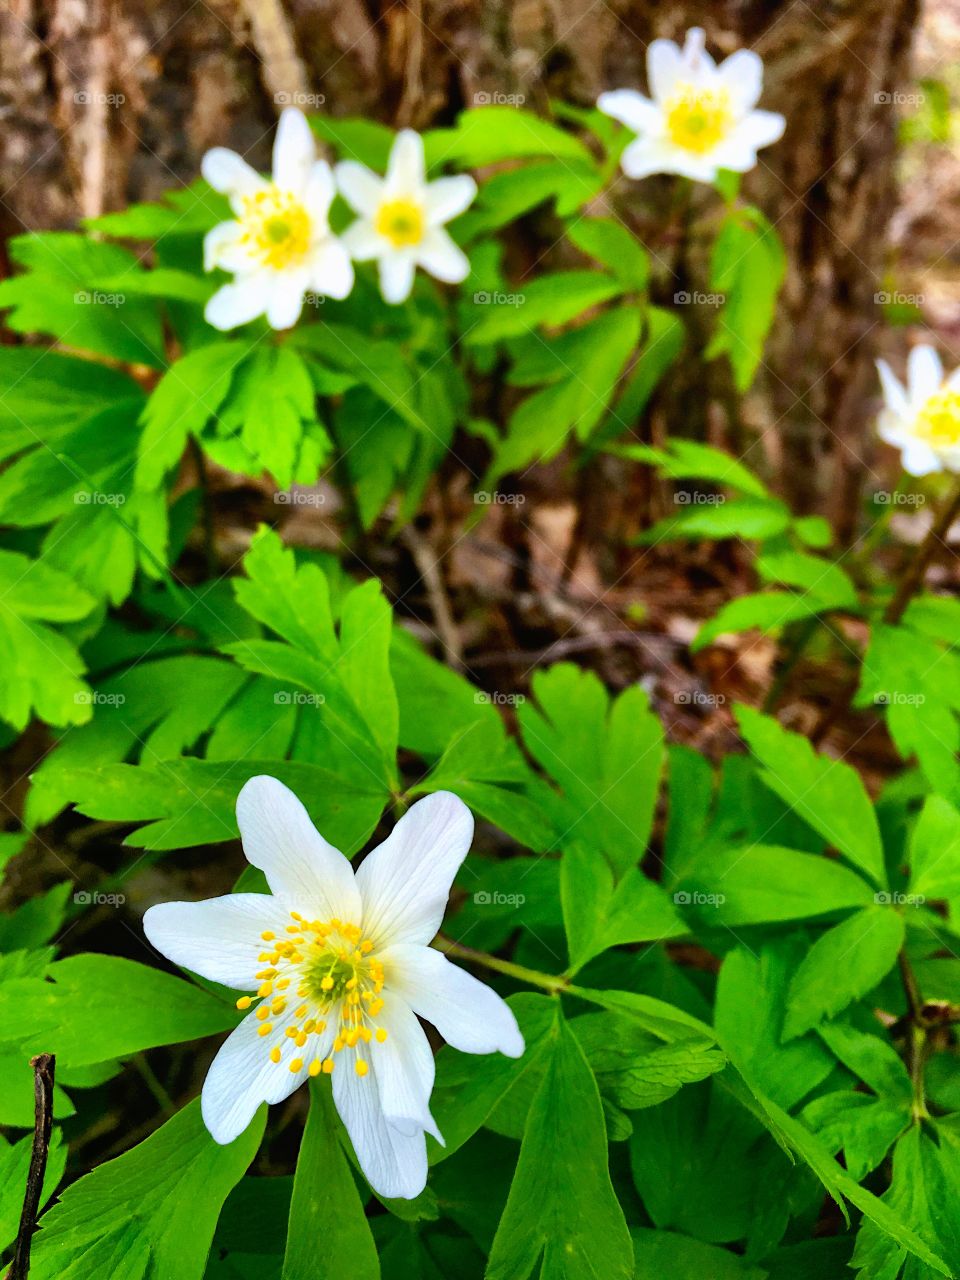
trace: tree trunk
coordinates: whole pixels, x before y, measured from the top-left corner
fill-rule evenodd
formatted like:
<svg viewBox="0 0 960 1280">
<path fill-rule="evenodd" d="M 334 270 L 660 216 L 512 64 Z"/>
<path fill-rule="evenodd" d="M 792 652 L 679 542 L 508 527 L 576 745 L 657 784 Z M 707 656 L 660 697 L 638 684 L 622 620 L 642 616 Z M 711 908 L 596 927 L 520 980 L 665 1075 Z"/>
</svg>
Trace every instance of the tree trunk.
<svg viewBox="0 0 960 1280">
<path fill-rule="evenodd" d="M 715 55 L 750 46 L 764 57 L 767 69 L 763 106 L 785 113 L 789 127 L 782 142 L 764 152 L 745 189 L 771 218 L 787 245 L 791 269 L 764 367 L 745 408 L 748 424 L 763 434 L 763 447 L 780 470 L 785 495 L 800 509 L 828 509 L 846 532 L 856 511 L 856 486 L 872 456 L 873 334 L 883 315 L 874 297 L 881 289 L 885 226 L 895 206 L 896 91 L 904 76 L 919 0 L 805 0 L 599 3 L 594 0 L 416 0 L 364 4 L 361 0 L 209 0 L 202 4 L 122 0 L 10 0 L 0 19 L 0 91 L 8 101 L 2 134 L 5 231 L 69 225 L 78 217 L 150 197 L 197 174 L 202 153 L 214 143 L 230 144 L 266 166 L 271 125 L 283 101 L 302 101 L 336 115 L 360 114 L 417 127 L 448 121 L 481 93 L 523 94 L 528 108 L 545 111 L 552 96 L 590 105 L 603 88 L 645 85 L 645 45 L 655 34 L 679 38 L 688 25 L 703 24 Z M 638 200 L 635 184 L 621 183 L 615 195 L 624 213 Z"/>
</svg>

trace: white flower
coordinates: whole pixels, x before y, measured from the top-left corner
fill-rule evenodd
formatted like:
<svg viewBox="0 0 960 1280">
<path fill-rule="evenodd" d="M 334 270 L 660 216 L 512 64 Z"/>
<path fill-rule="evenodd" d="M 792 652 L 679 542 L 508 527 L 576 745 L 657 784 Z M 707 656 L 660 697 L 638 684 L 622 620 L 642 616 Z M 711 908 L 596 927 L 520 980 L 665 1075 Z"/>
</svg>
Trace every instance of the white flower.
<svg viewBox="0 0 960 1280">
<path fill-rule="evenodd" d="M 280 1103 L 310 1076 L 331 1074 L 334 1100 L 368 1182 L 381 1196 L 413 1198 L 425 1187 L 427 1168 L 425 1131 L 442 1141 L 429 1110 L 435 1061 L 418 1016 L 432 1023 L 447 1042 L 463 1052 L 521 1055 L 525 1046 L 512 1012 L 499 995 L 428 946 L 440 927 L 452 881 L 471 844 L 474 822 L 468 808 L 453 794 L 439 791 L 415 803 L 357 870 L 316 831 L 299 799 L 277 779 L 261 775 L 248 781 L 238 795 L 237 815 L 246 857 L 265 872 L 271 894 L 240 893 L 194 903 L 169 903 L 151 907 L 143 917 L 146 936 L 168 959 L 206 978 L 250 993 L 236 1002 L 250 1013 L 222 1044 L 202 1089 L 202 1115 L 215 1141 L 229 1144 L 247 1127 L 261 1103 Z"/>
<path fill-rule="evenodd" d="M 636 179 L 655 173 L 674 173 L 705 182 L 714 182 L 720 168 L 744 173 L 757 165 L 756 150 L 780 140 L 786 123 L 781 114 L 754 109 L 762 91 L 763 63 L 759 56 L 747 49 L 735 52 L 718 67 L 704 48 L 704 31 L 698 27 L 688 31 L 683 49 L 670 40 L 656 39 L 648 46 L 647 63 L 651 99 L 629 88 L 601 94 L 598 108 L 627 126 L 639 136 L 625 148 L 621 162 L 625 174 Z"/>
<path fill-rule="evenodd" d="M 264 313 L 272 329 L 287 329 L 297 322 L 307 290 L 342 300 L 350 293 L 354 280 L 353 266 L 341 241 L 330 232 L 328 213 L 336 191 L 330 164 L 317 158 L 314 140 L 304 115 L 295 108 L 286 108 L 281 115 L 274 144 L 272 179 L 263 179 L 237 154 L 220 146 L 205 153 L 201 170 L 209 185 L 228 196 L 237 219 L 219 224 L 206 235 L 204 245 L 205 270 L 219 267 L 235 275 L 234 281 L 222 287 L 208 302 L 204 313 L 209 324 L 224 331 L 246 323 Z"/>
<path fill-rule="evenodd" d="M 946 379 L 938 353 L 930 345 L 918 345 L 911 350 L 907 362 L 907 386 L 903 386 L 883 359 L 877 362 L 885 403 L 877 422 L 878 435 L 886 442 L 901 449 L 903 468 L 911 475 L 920 476 L 943 470 L 960 472 L 960 368 Z"/>
<path fill-rule="evenodd" d="M 356 261 L 378 260 L 381 294 L 388 303 L 402 303 L 410 294 L 417 265 L 444 283 L 460 283 L 469 273 L 469 261 L 445 230 L 443 225 L 463 212 L 474 199 L 478 187 L 468 174 L 426 182 L 423 141 L 414 130 L 403 130 L 395 137 L 385 179 L 355 161 L 344 161 L 336 166 L 337 184 L 342 195 L 360 217 L 345 232 L 343 240 Z"/>
</svg>

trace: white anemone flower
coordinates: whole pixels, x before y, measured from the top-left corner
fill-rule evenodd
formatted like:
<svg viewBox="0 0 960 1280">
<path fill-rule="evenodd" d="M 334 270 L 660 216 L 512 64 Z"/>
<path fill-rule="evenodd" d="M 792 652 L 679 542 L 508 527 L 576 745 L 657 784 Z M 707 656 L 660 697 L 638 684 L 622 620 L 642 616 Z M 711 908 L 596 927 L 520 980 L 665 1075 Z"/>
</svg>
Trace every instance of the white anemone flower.
<svg viewBox="0 0 960 1280">
<path fill-rule="evenodd" d="M 639 136 L 625 148 L 621 162 L 624 172 L 634 180 L 656 173 L 675 173 L 703 182 L 714 182 L 720 169 L 746 173 L 757 165 L 757 150 L 778 141 L 785 130 L 784 116 L 755 108 L 762 90 L 763 62 L 755 52 L 739 49 L 718 66 L 705 50 L 703 29 L 693 28 L 687 34 L 683 48 L 667 39 L 653 40 L 646 51 L 650 98 L 628 88 L 602 94 L 597 102 L 600 110 L 621 122 Z"/>
<path fill-rule="evenodd" d="M 345 231 L 343 239 L 352 257 L 358 261 L 378 260 L 381 292 L 387 303 L 400 304 L 410 295 L 417 266 L 445 283 L 459 283 L 469 274 L 469 260 L 444 229 L 444 224 L 465 211 L 477 193 L 476 181 L 468 175 L 446 177 L 430 182 L 426 180 L 423 141 L 419 134 L 410 129 L 401 131 L 395 138 L 384 179 L 356 161 L 343 161 L 336 166 L 337 185 L 344 198 L 360 217 Z"/>
<path fill-rule="evenodd" d="M 909 475 L 920 476 L 944 470 L 960 473 L 960 368 L 945 379 L 942 363 L 935 349 L 928 345 L 918 345 L 911 350 L 907 362 L 907 385 L 901 384 L 885 360 L 876 361 L 885 402 L 877 423 L 878 433 L 883 440 L 901 450 L 903 468 Z"/>
<path fill-rule="evenodd" d="M 329 163 L 317 159 L 315 141 L 303 113 L 293 107 L 282 111 L 274 143 L 272 178 L 264 179 L 239 155 L 221 146 L 207 152 L 201 164 L 203 176 L 212 187 L 228 196 L 236 219 L 216 225 L 204 238 L 204 264 L 207 271 L 218 267 L 235 275 L 233 282 L 222 287 L 207 303 L 205 314 L 208 324 L 227 331 L 265 314 L 272 329 L 292 328 L 299 316 L 308 290 L 342 300 L 350 293 L 354 280 L 353 266 L 342 242 L 329 230 L 328 213 L 337 190 Z"/>
<path fill-rule="evenodd" d="M 453 794 L 439 791 L 415 803 L 354 873 L 350 861 L 318 834 L 299 798 L 275 778 L 260 775 L 249 780 L 238 795 L 237 815 L 246 858 L 265 873 L 271 894 L 239 893 L 193 903 L 163 903 L 147 910 L 143 927 L 152 944 L 173 962 L 208 979 L 247 992 L 236 1004 L 249 1013 L 222 1045 L 204 1081 L 201 1104 L 205 1124 L 217 1143 L 229 1144 L 247 1127 L 261 1103 L 280 1103 L 310 1077 L 330 1074 L 334 1101 L 370 1186 L 383 1197 L 413 1198 L 424 1189 L 427 1173 L 425 1132 L 443 1142 L 428 1108 L 434 1080 L 434 1058 L 418 1016 L 431 1023 L 449 1044 L 464 1052 L 521 1055 L 525 1045 L 513 1014 L 501 997 L 428 945 L 440 927 L 453 877 L 470 847 L 474 824 L 469 809 Z"/>
</svg>

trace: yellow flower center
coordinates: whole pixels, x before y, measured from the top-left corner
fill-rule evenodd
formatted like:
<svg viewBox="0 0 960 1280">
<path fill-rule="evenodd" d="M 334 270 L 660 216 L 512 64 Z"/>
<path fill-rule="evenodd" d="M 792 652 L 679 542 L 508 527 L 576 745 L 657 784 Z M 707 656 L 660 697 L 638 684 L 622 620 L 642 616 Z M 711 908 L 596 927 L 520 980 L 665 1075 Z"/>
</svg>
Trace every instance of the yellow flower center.
<svg viewBox="0 0 960 1280">
<path fill-rule="evenodd" d="M 668 135 L 675 145 L 698 154 L 708 153 L 726 137 L 733 125 L 734 120 L 729 91 L 723 86 L 698 88 L 690 84 L 679 84 L 664 105 Z"/>
<path fill-rule="evenodd" d="M 260 260 L 263 265 L 275 270 L 281 270 L 301 262 L 309 250 L 312 232 L 311 218 L 301 201 L 291 193 L 271 186 L 243 199 L 243 210 L 240 216 L 243 242 Z"/>
<path fill-rule="evenodd" d="M 269 930 L 260 934 L 266 948 L 258 958 L 266 966 L 255 975 L 261 984 L 255 995 L 261 999 L 254 1016 L 261 1022 L 257 1033 L 267 1044 L 271 1061 L 278 1065 L 286 1058 L 290 1072 L 299 1072 L 309 1058 L 309 1075 L 333 1072 L 337 1055 L 352 1051 L 354 1070 L 360 1078 L 368 1074 L 367 1046 L 387 1040 L 387 1029 L 375 1025 L 383 1006 L 384 968 L 373 953 L 373 945 L 355 925 L 335 919 L 325 922 L 308 920 L 296 912 L 290 912 L 291 922 L 280 936 Z M 329 1042 L 328 1027 L 333 1031 L 332 1049 L 321 1058 L 320 1045 Z M 246 1010 L 252 1005 L 254 997 L 244 996 L 237 1001 L 237 1007 Z M 274 1020 L 284 1018 L 285 1028 L 282 1034 L 276 1030 Z M 292 1018 L 286 1016 L 289 1005 L 293 1005 Z"/>
<path fill-rule="evenodd" d="M 410 199 L 397 199 L 383 203 L 378 210 L 375 221 L 375 228 L 378 233 L 390 241 L 393 246 L 398 249 L 417 245 L 423 240 L 425 229 L 425 221 L 422 208 Z"/>
<path fill-rule="evenodd" d="M 914 429 L 916 435 L 935 447 L 955 446 L 960 445 L 960 391 L 942 388 L 928 399 L 916 417 Z"/>
</svg>

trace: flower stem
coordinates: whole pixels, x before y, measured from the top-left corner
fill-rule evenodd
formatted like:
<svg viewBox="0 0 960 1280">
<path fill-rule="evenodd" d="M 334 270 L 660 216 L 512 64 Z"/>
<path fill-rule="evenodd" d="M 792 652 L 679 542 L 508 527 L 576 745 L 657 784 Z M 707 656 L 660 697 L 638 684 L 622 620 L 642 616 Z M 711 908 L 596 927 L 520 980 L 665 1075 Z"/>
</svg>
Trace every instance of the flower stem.
<svg viewBox="0 0 960 1280">
<path fill-rule="evenodd" d="M 901 950 L 898 957 L 898 965 L 908 1005 L 907 1064 L 913 1089 L 912 1113 L 916 1122 L 928 1117 L 925 1095 L 924 1072 L 927 1055 L 927 1024 L 924 1012 L 925 1005 L 913 970 L 905 951 Z"/>
<path fill-rule="evenodd" d="M 555 995 L 569 987 L 569 979 L 561 975 L 550 975 L 488 954 L 463 945 L 441 936 L 436 937 L 433 946 L 446 955 L 474 963 L 531 985 L 539 987 Z"/>
<path fill-rule="evenodd" d="M 922 583 L 925 572 L 944 540 L 950 528 L 960 514 L 960 480 L 957 480 L 905 572 L 895 594 L 883 613 L 883 622 L 893 625 L 899 622 L 916 591 Z"/>
</svg>

